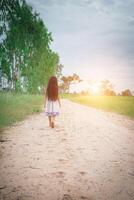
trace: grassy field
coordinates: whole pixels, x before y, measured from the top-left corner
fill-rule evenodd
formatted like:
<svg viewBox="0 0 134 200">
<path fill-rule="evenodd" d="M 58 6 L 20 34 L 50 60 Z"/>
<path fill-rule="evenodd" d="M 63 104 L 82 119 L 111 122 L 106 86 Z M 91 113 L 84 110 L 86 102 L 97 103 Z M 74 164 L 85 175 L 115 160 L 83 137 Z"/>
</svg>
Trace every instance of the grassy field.
<svg viewBox="0 0 134 200">
<path fill-rule="evenodd" d="M 0 95 L 0 128 L 2 128 L 11 125 L 16 122 L 19 121 L 23 120 L 25 117 L 31 114 L 40 112 L 42 110 L 43 102 L 43 96 L 39 95 L 31 95 L 21 94 L 5 93 L 1 92 Z"/>
<path fill-rule="evenodd" d="M 41 95 L 33 95 L 23 94 L 3 93 L 1 91 L 0 96 L 0 128 L 6 127 L 11 125 L 26 118 L 26 116 L 36 113 L 40 112 L 42 110 L 43 106 L 44 97 Z M 92 96 L 72 94 L 65 94 L 61 95 L 61 98 L 65 98 L 75 102 L 89 106 L 108 111 L 110 111 L 121 114 L 129 116 L 133 118 L 134 118 L 134 97 L 106 96 Z"/>
<path fill-rule="evenodd" d="M 117 113 L 129 116 L 130 117 L 134 118 L 134 97 L 130 97 L 116 96 L 90 96 L 86 95 L 70 94 L 65 94 L 60 97 L 65 98 L 66 98 L 70 100 L 78 103 L 83 104 L 87 106 L 96 107 L 94 108 L 100 109 Z"/>
</svg>

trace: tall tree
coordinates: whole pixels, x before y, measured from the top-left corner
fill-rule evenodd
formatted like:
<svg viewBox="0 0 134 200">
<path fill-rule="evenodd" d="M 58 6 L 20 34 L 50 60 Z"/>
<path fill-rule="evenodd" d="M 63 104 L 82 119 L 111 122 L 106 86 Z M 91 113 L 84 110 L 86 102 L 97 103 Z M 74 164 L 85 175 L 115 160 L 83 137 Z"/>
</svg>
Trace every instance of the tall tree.
<svg viewBox="0 0 134 200">
<path fill-rule="evenodd" d="M 100 91 L 102 95 L 111 96 L 115 96 L 116 94 L 114 90 L 113 91 L 113 86 L 109 80 L 105 80 L 101 81 L 100 87 Z"/>
<path fill-rule="evenodd" d="M 74 72 L 73 75 L 66 76 L 62 76 L 61 79 L 61 81 L 60 88 L 62 92 L 67 92 L 68 94 L 70 87 L 70 85 L 81 81 L 80 77 L 76 74 Z"/>
<path fill-rule="evenodd" d="M 132 94 L 130 90 L 129 89 L 125 89 L 127 90 L 122 91 L 121 95 L 124 96 L 132 96 Z"/>
<path fill-rule="evenodd" d="M 40 87 L 47 82 L 50 75 L 56 73 L 56 67 L 59 62 L 59 58 L 58 54 L 54 52 L 50 49 L 50 45 L 53 40 L 52 39 L 51 33 L 49 33 L 46 27 L 41 19 L 37 13 L 33 11 L 31 7 L 23 0 L 10 0 L 12 1 L 6 0 L 8 1 L 1 1 L 0 7 L 0 11 L 1 17 L 0 16 L 1 31 L 1 35 L 3 38 L 0 45 L 0 51 L 1 53 L 0 60 L 2 68 L 2 72 L 7 74 L 9 80 L 11 80 L 13 88 L 16 90 L 22 76 L 27 77 L 28 84 L 28 92 L 37 92 Z"/>
</svg>

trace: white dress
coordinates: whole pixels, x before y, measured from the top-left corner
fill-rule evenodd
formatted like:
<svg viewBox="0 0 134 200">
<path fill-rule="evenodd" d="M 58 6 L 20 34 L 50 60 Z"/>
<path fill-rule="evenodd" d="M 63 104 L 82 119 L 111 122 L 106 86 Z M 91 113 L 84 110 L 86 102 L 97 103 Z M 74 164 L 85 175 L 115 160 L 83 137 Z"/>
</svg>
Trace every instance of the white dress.
<svg viewBox="0 0 134 200">
<path fill-rule="evenodd" d="M 54 116 L 59 115 L 60 108 L 58 100 L 54 101 L 50 100 L 48 100 L 47 99 L 46 104 L 45 110 L 46 116 Z"/>
</svg>

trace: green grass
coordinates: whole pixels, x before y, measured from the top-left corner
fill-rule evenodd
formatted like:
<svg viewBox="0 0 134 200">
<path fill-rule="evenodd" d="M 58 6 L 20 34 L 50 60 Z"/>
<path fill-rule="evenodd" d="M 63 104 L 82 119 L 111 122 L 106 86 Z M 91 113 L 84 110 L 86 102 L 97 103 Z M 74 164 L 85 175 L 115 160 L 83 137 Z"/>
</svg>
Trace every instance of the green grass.
<svg viewBox="0 0 134 200">
<path fill-rule="evenodd" d="M 12 125 L 14 123 L 22 120 L 27 116 L 36 113 L 40 112 L 42 110 L 43 102 L 43 96 L 39 95 L 18 94 L 0 92 L 0 126 L 1 128 Z"/>
<path fill-rule="evenodd" d="M 134 97 L 130 97 L 116 96 L 91 96 L 87 95 L 69 94 L 64 94 L 60 96 L 63 98 L 70 99 L 72 101 L 89 106 L 99 109 L 100 109 L 117 113 L 129 116 L 130 117 L 134 118 Z"/>
<path fill-rule="evenodd" d="M 38 95 L 20 94 L 6 93 L 0 92 L 0 128 L 4 128 L 24 119 L 29 115 L 40 112 L 42 110 L 44 98 L 42 95 Z M 110 111 L 129 116 L 134 118 L 134 97 L 130 97 L 112 96 L 93 96 L 73 94 L 62 94 L 61 97 L 62 98 L 70 99 L 72 101 L 89 106 L 108 111 Z"/>
</svg>

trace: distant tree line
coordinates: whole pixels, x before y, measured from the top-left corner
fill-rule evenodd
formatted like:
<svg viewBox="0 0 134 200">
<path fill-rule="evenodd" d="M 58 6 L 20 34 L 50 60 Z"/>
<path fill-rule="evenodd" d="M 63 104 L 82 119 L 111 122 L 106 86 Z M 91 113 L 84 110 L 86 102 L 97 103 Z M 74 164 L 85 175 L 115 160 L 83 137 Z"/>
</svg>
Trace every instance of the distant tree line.
<svg viewBox="0 0 134 200">
<path fill-rule="evenodd" d="M 109 80 L 105 80 L 101 81 L 99 89 L 99 93 L 100 95 L 111 96 L 132 96 L 132 94 L 130 90 L 128 89 L 125 90 L 120 93 L 117 94 L 114 90 L 114 87 Z M 74 73 L 73 75 L 65 76 L 61 76 L 60 81 L 60 83 L 59 88 L 61 93 L 68 93 L 70 92 L 70 88 L 71 84 L 73 84 L 78 83 L 82 81 L 80 77 L 76 74 Z M 86 91 L 84 90 L 79 93 L 84 94 L 92 95 L 93 94 L 89 91 L 91 90 Z"/>
<path fill-rule="evenodd" d="M 50 45 L 53 40 L 52 38 L 52 34 L 50 33 L 40 17 L 37 13 L 33 11 L 32 7 L 27 4 L 25 0 L 8 0 L 4 1 L 0 1 L 0 68 L 1 76 L 5 74 L 10 84 L 10 89 L 11 89 L 17 92 L 22 90 L 22 83 L 23 81 L 23 86 L 27 91 L 31 93 L 35 93 L 43 90 L 50 76 L 54 74 L 60 77 L 61 71 L 63 66 L 59 62 L 59 55 L 50 48 Z"/>
<path fill-rule="evenodd" d="M 116 91 L 115 93 L 114 88 L 112 84 L 111 84 L 109 80 L 103 80 L 105 81 L 101 81 L 100 89 L 100 93 L 103 95 L 108 96 L 117 96 L 115 95 L 120 96 L 132 96 L 132 94 L 130 90 L 128 89 L 125 90 L 120 93 L 116 94 Z"/>
<path fill-rule="evenodd" d="M 128 89 L 125 90 L 121 92 L 122 93 L 117 95 L 121 96 L 132 96 L 132 94 L 130 90 Z"/>
</svg>

